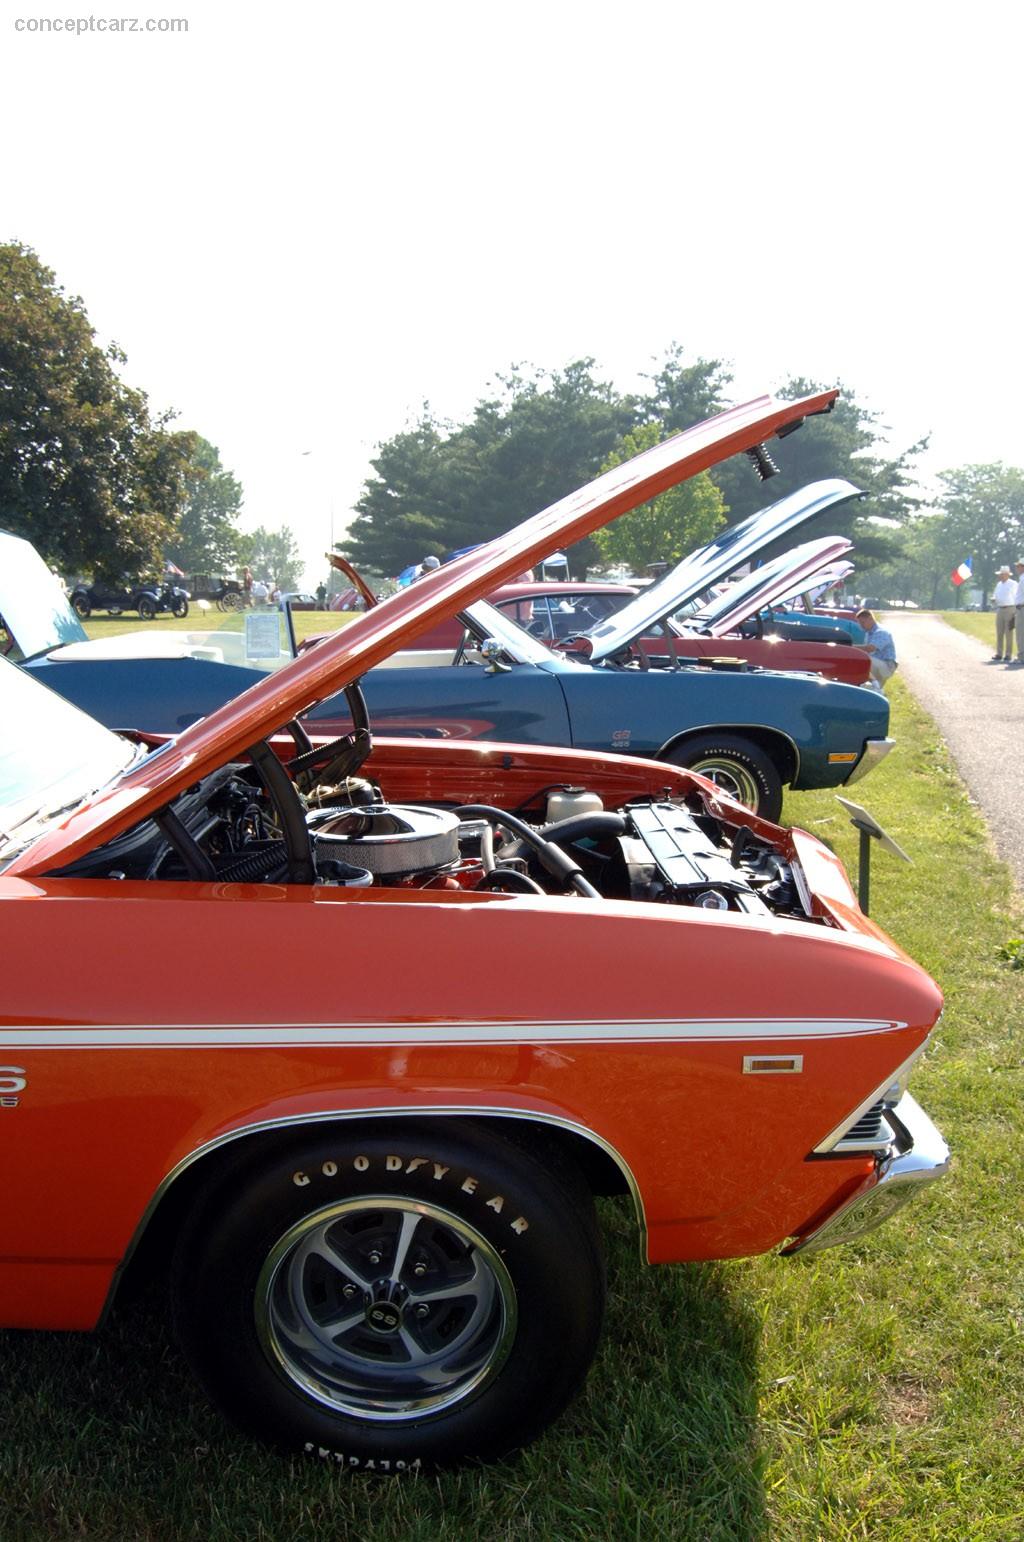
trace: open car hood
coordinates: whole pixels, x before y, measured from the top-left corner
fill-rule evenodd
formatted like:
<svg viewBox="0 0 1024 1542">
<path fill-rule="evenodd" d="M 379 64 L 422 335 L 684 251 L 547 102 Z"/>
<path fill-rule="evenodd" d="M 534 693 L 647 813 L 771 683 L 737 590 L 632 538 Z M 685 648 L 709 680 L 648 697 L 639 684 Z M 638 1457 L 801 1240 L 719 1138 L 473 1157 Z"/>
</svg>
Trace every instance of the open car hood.
<svg viewBox="0 0 1024 1542">
<path fill-rule="evenodd" d="M 69 604 L 60 580 L 46 565 L 30 542 L 7 532 L 0 530 L 0 613 L 7 631 L 22 658 L 34 657 L 66 644 L 87 642 L 87 634 Z"/>
<path fill-rule="evenodd" d="M 810 575 L 794 589 L 787 590 L 780 598 L 781 603 L 809 593 L 814 604 L 822 603 L 829 590 L 842 583 L 853 573 L 855 564 L 851 561 L 836 561 L 830 563 L 821 570 Z"/>
<path fill-rule="evenodd" d="M 852 543 L 844 537 L 827 536 L 801 545 L 781 555 L 738 580 L 688 620 L 688 625 L 715 636 L 723 636 L 781 597 L 800 591 L 800 580 L 812 580 L 823 567 L 851 548 Z"/>
<path fill-rule="evenodd" d="M 592 658 L 597 661 L 617 653 L 657 627 L 664 619 L 706 591 L 711 585 L 747 563 L 766 547 L 825 510 L 862 496 L 861 491 L 843 479 L 825 479 L 808 485 L 720 533 L 714 540 L 686 557 L 668 573 L 587 634 L 593 646 Z"/>
<path fill-rule="evenodd" d="M 350 622 L 338 632 L 182 732 L 180 736 L 129 769 L 17 856 L 5 871 L 10 875 L 40 873 L 67 863 L 167 805 L 189 786 L 352 682 L 423 633 L 532 567 L 547 553 L 581 539 L 622 514 L 692 476 L 832 408 L 839 391 L 830 390 L 793 401 L 764 396 L 725 411 L 615 467 L 502 535 L 445 565 Z"/>
</svg>

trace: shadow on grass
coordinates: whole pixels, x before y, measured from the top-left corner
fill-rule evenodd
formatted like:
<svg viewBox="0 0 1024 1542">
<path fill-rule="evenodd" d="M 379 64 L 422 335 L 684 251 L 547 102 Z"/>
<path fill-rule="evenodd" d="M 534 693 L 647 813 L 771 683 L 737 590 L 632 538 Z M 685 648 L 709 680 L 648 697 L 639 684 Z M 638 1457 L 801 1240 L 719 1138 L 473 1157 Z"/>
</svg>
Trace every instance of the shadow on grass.
<svg viewBox="0 0 1024 1542">
<path fill-rule="evenodd" d="M 0 1446 L 5 1542 L 69 1536 L 167 1542 L 173 1539 L 332 1539 L 350 1535 L 407 1542 L 462 1538 L 485 1531 L 489 1539 L 623 1539 L 636 1537 L 753 1542 L 767 1535 L 757 1431 L 756 1365 L 760 1324 L 725 1269 L 715 1265 L 646 1269 L 637 1262 L 635 1234 L 616 1203 L 603 1207 L 611 1270 L 606 1335 L 587 1387 L 556 1426 L 530 1449 L 504 1463 L 431 1477 L 389 1481 L 351 1474 L 260 1448 L 227 1426 L 199 1393 L 170 1336 L 161 1300 L 152 1294 L 123 1309 L 96 1335 L 0 1332 L 0 1397 L 6 1434 Z"/>
</svg>

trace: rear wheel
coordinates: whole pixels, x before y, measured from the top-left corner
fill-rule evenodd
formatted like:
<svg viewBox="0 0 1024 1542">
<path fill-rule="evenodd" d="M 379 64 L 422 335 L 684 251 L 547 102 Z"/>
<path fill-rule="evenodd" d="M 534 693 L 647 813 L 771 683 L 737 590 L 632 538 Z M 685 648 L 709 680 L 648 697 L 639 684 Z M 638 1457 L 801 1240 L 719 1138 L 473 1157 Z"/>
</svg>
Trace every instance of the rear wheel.
<svg viewBox="0 0 1024 1542">
<path fill-rule="evenodd" d="M 76 592 L 71 599 L 71 604 L 73 609 L 80 619 L 86 620 L 90 617 L 92 608 L 91 603 L 87 594 L 80 592 Z"/>
<path fill-rule="evenodd" d="M 556 1173 L 501 1137 L 473 1129 L 399 1125 L 391 1133 L 316 1135 L 248 1172 L 238 1168 L 191 1220 L 175 1264 L 175 1313 L 187 1355 L 209 1392 L 237 1422 L 263 1438 L 349 1466 L 394 1471 L 498 1456 L 529 1440 L 559 1413 L 582 1381 L 596 1346 L 603 1304 L 603 1273 L 590 1197 L 572 1167 Z"/>
<path fill-rule="evenodd" d="M 180 619 L 187 617 L 189 610 L 189 601 L 182 596 L 174 600 L 172 608 L 174 616 Z"/>
<path fill-rule="evenodd" d="M 150 620 L 155 618 L 156 610 L 155 603 L 151 597 L 144 595 L 139 598 L 137 605 L 138 613 L 141 619 Z"/>
<path fill-rule="evenodd" d="M 723 791 L 767 820 L 777 822 L 782 809 L 783 785 L 777 768 L 766 752 L 750 740 L 740 735 L 706 735 L 684 742 L 666 756 L 669 761 L 704 775 Z"/>
</svg>

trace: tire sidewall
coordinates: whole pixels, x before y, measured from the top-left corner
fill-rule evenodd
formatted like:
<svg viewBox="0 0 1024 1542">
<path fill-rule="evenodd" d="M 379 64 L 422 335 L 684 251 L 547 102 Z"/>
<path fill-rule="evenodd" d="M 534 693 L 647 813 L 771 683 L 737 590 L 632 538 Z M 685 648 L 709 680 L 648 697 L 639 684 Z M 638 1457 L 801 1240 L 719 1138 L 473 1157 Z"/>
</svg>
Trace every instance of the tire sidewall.
<svg viewBox="0 0 1024 1542">
<path fill-rule="evenodd" d="M 687 768 L 695 768 L 698 762 L 713 757 L 734 761 L 753 777 L 759 788 L 758 806 L 755 811 L 759 817 L 776 822 L 781 812 L 782 800 L 782 781 L 770 759 L 760 747 L 741 739 L 724 735 L 720 737 L 709 737 L 683 745 L 668 756 L 673 762 Z"/>
<path fill-rule="evenodd" d="M 563 1186 L 517 1148 L 476 1132 L 409 1129 L 397 1122 L 395 1134 L 324 1133 L 266 1163 L 255 1177 L 236 1172 L 198 1212 L 182 1243 L 175 1271 L 175 1311 L 184 1347 L 205 1386 L 234 1420 L 263 1438 L 342 1466 L 397 1471 L 448 1463 L 457 1458 L 496 1458 L 530 1438 L 555 1416 L 575 1392 L 591 1360 L 598 1337 L 603 1299 L 603 1273 L 589 1199 L 571 1181 Z M 325 1408 L 285 1377 L 259 1342 L 254 1304 L 256 1285 L 269 1253 L 291 1227 L 310 1214 L 358 1197 L 404 1198 L 429 1204 L 466 1222 L 497 1252 L 509 1274 L 516 1298 L 517 1320 L 514 1340 L 502 1366 L 475 1393 L 437 1413 L 384 1424 Z"/>
</svg>

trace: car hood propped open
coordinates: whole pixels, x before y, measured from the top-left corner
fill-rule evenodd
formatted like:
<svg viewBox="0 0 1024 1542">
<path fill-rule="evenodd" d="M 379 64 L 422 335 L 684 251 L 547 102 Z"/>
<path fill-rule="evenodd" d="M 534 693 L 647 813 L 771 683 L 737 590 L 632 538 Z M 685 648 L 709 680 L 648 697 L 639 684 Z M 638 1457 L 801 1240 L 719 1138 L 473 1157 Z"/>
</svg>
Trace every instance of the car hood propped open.
<svg viewBox="0 0 1024 1542">
<path fill-rule="evenodd" d="M 792 401 L 765 396 L 725 411 L 615 467 L 502 535 L 438 569 L 349 623 L 343 629 L 182 732 L 179 737 L 124 774 L 27 849 L 6 869 L 10 875 L 40 873 L 66 863 L 168 804 L 189 786 L 352 682 L 442 620 L 452 616 L 538 563 L 543 556 L 574 542 L 688 478 L 798 425 L 808 416 L 830 411 L 839 391 L 830 390 Z M 746 559 L 737 553 L 732 567 Z"/>
<path fill-rule="evenodd" d="M 716 636 L 723 636 L 778 599 L 794 592 L 794 586 L 804 581 L 811 582 L 824 567 L 851 548 L 852 544 L 847 538 L 832 536 L 805 543 L 783 554 L 730 585 L 728 589 L 688 619 L 687 625 Z"/>
<path fill-rule="evenodd" d="M 595 662 L 611 656 L 655 629 L 664 619 L 705 592 L 711 585 L 745 565 L 766 547 L 828 509 L 864 495 L 860 490 L 844 479 L 829 479 L 812 483 L 721 532 L 714 540 L 686 557 L 669 572 L 589 633 Z"/>
</svg>

